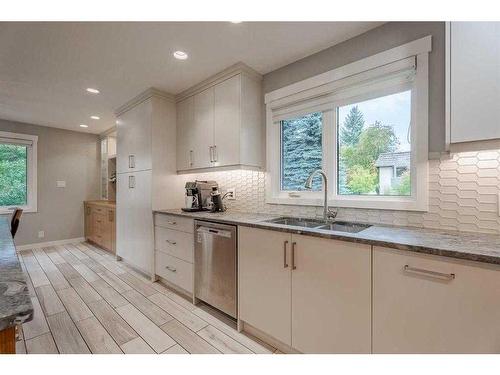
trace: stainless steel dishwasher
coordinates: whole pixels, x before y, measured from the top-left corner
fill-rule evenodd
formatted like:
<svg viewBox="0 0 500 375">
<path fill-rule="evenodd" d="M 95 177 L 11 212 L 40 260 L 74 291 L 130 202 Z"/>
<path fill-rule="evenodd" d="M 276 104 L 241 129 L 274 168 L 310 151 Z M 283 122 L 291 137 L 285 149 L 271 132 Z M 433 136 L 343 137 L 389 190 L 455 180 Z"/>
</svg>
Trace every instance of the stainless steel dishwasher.
<svg viewBox="0 0 500 375">
<path fill-rule="evenodd" d="M 237 230 L 236 226 L 196 220 L 195 223 L 195 297 L 203 301 L 229 315 L 236 318 L 237 314 Z"/>
</svg>

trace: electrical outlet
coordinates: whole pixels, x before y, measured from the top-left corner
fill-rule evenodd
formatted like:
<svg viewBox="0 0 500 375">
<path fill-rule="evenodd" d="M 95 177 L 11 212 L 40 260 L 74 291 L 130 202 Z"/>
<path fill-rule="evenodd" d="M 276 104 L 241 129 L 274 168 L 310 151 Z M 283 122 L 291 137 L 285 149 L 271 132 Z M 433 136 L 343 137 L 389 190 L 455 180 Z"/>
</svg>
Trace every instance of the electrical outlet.
<svg viewBox="0 0 500 375">
<path fill-rule="evenodd" d="M 230 200 L 236 200 L 235 189 L 236 188 L 230 188 L 228 189 L 227 190 L 227 194 L 228 192 L 227 199 Z"/>
<path fill-rule="evenodd" d="M 44 238 L 45 234 L 45 232 L 43 231 L 38 231 L 38 238 Z"/>
</svg>

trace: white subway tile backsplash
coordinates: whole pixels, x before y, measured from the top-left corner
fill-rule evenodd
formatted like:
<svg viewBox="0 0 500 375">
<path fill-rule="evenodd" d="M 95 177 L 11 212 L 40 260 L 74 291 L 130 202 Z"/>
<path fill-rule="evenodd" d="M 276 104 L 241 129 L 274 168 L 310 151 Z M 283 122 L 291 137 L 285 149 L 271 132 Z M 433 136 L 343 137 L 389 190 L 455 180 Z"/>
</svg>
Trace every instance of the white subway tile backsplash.
<svg viewBox="0 0 500 375">
<path fill-rule="evenodd" d="M 500 218 L 498 212 L 498 196 L 500 192 L 500 150 L 458 153 L 443 157 L 439 160 L 431 160 L 429 166 L 429 211 L 425 213 L 401 211 L 375 210 L 343 208 L 339 210 L 338 219 L 397 225 L 406 225 L 419 227 L 480 232 L 500 234 Z M 185 175 L 185 180 L 204 179 L 217 180 L 222 191 L 235 187 L 237 200 L 224 201 L 231 209 L 249 212 L 272 213 L 279 215 L 318 216 L 322 215 L 322 207 L 281 205 L 265 204 L 265 195 L 266 173 L 257 171 L 237 170 Z"/>
</svg>

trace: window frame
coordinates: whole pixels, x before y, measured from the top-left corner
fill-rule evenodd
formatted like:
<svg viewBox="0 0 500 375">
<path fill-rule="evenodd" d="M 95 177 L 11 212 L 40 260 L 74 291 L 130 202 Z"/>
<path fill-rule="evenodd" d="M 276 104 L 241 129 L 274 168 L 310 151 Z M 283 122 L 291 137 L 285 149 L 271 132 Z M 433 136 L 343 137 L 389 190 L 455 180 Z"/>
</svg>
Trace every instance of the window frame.
<svg viewBox="0 0 500 375">
<path fill-rule="evenodd" d="M 27 145 L 27 204 L 23 206 L 0 206 L 0 214 L 8 214 L 12 213 L 13 208 L 20 207 L 25 213 L 32 213 L 37 212 L 37 148 L 38 136 L 34 135 L 0 131 L 0 138 L 9 139 L 10 143 L 24 145 L 26 145 L 26 142 L 31 142 L 31 145 Z"/>
<path fill-rule="evenodd" d="M 328 205 L 338 207 L 398 210 L 421 211 L 428 211 L 428 54 L 431 50 L 431 37 L 429 36 L 320 75 L 266 94 L 267 181 L 266 186 L 266 203 L 275 204 L 318 206 L 323 205 L 323 192 L 302 191 L 294 192 L 281 192 L 281 152 L 280 121 L 319 111 L 323 111 L 323 168 L 329 180 Z M 407 90 L 411 89 L 411 160 L 410 171 L 412 178 L 411 196 L 367 195 L 340 195 L 337 191 L 338 164 L 337 159 L 337 107 Z M 414 69 L 411 76 L 394 74 L 385 80 L 383 74 L 388 66 L 402 66 L 405 59 L 414 59 Z M 342 83 L 350 80 L 355 82 L 351 86 L 342 87 Z"/>
</svg>

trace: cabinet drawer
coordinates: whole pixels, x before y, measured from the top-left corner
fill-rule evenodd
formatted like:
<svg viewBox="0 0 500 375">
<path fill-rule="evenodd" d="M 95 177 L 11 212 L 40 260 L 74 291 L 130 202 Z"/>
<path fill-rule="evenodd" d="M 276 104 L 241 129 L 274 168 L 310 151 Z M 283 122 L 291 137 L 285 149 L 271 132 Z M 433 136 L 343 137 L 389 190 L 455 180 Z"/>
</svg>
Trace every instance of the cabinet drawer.
<svg viewBox="0 0 500 375">
<path fill-rule="evenodd" d="M 186 218 L 173 215 L 159 214 L 155 214 L 155 225 L 158 226 L 172 229 L 189 233 L 194 233 L 194 220 L 190 218 Z"/>
<path fill-rule="evenodd" d="M 162 251 L 193 264 L 193 255 L 194 243 L 193 234 L 156 226 L 155 229 L 155 250 Z"/>
<path fill-rule="evenodd" d="M 96 206 L 91 206 L 92 212 L 98 214 L 105 214 L 106 210 L 104 207 Z"/>
<path fill-rule="evenodd" d="M 169 282 L 181 288 L 190 293 L 193 293 L 193 264 L 187 262 L 156 250 L 155 255 L 155 273 L 165 279 Z"/>
</svg>

